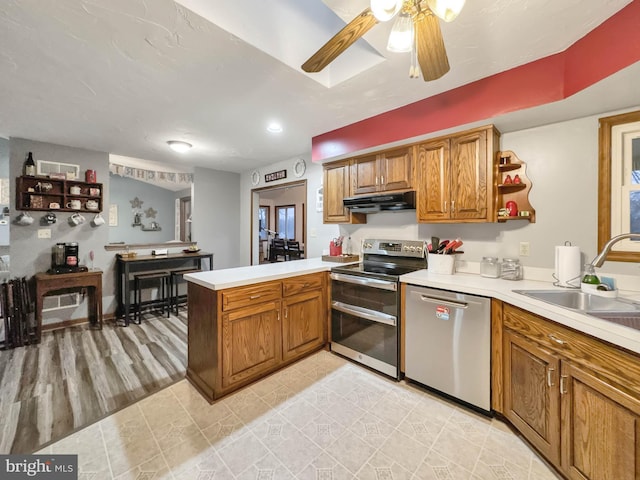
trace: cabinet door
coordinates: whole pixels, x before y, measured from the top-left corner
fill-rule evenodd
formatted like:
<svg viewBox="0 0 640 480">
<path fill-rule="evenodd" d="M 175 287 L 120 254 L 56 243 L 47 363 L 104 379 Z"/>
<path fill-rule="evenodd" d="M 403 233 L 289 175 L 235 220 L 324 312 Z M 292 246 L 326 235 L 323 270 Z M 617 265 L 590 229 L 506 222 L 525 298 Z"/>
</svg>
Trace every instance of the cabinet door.
<svg viewBox="0 0 640 480">
<path fill-rule="evenodd" d="M 350 219 L 350 211 L 343 206 L 343 198 L 350 196 L 349 183 L 349 161 L 343 161 L 326 165 L 324 167 L 323 200 L 323 223 L 349 223 Z"/>
<path fill-rule="evenodd" d="M 378 164 L 380 179 L 380 184 L 385 191 L 402 190 L 411 189 L 413 184 L 412 151 L 412 147 L 386 152 L 380 155 L 378 160 Z"/>
<path fill-rule="evenodd" d="M 225 388 L 237 383 L 260 376 L 263 373 L 277 366 L 281 361 L 280 301 L 273 301 L 239 309 L 223 314 L 222 319 L 222 387 Z"/>
<path fill-rule="evenodd" d="M 479 131 L 453 138 L 451 142 L 451 219 L 487 219 L 489 208 L 488 202 L 490 198 L 487 190 L 490 185 L 488 173 L 492 171 L 492 165 L 487 157 L 487 131 Z"/>
<path fill-rule="evenodd" d="M 560 444 L 559 375 L 559 360 L 554 355 L 510 330 L 504 330 L 504 410 L 506 418 L 550 461 L 559 466 Z"/>
<path fill-rule="evenodd" d="M 283 302 L 282 342 L 283 346 L 283 360 L 286 361 L 295 358 L 320 347 L 325 343 L 325 327 L 327 315 L 322 290 L 315 290 L 286 298 Z"/>
<path fill-rule="evenodd" d="M 417 163 L 418 167 L 416 176 L 417 186 L 417 217 L 419 222 L 428 222 L 449 219 L 449 140 L 445 139 L 422 144 L 417 147 Z"/>
<path fill-rule="evenodd" d="M 366 194 L 375 192 L 380 189 L 380 182 L 377 159 L 377 155 L 366 156 L 352 160 L 351 171 L 353 185 L 352 186 L 352 195 Z"/>
<path fill-rule="evenodd" d="M 563 441 L 562 466 L 565 473 L 570 479 L 591 480 L 611 479 L 620 480 L 640 480 L 640 399 L 630 395 L 571 363 L 565 362 L 562 367 L 562 437 Z"/>
</svg>

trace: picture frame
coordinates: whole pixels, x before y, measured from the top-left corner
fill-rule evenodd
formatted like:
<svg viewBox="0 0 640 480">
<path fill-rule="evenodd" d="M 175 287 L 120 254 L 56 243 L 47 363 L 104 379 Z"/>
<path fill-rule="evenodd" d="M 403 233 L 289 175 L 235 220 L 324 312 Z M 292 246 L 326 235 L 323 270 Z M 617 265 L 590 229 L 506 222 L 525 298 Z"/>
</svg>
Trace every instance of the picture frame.
<svg viewBox="0 0 640 480">
<path fill-rule="evenodd" d="M 60 178 L 70 180 L 75 180 L 80 178 L 80 165 L 42 160 L 36 160 L 36 174 L 39 176 L 47 176 L 51 178 Z"/>
</svg>

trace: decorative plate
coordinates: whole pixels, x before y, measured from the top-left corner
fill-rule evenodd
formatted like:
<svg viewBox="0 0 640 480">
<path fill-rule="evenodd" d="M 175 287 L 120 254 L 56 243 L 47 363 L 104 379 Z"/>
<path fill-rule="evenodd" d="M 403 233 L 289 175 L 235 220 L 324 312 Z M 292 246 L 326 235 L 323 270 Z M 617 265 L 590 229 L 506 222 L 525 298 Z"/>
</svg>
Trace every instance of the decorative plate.
<svg viewBox="0 0 640 480">
<path fill-rule="evenodd" d="M 298 159 L 294 164 L 293 169 L 293 173 L 295 177 L 301 177 L 305 172 L 306 168 L 306 164 L 304 160 L 302 159 Z"/>
<path fill-rule="evenodd" d="M 259 172 L 256 170 L 254 170 L 251 174 L 251 182 L 253 186 L 255 186 L 259 184 L 260 178 Z"/>
</svg>

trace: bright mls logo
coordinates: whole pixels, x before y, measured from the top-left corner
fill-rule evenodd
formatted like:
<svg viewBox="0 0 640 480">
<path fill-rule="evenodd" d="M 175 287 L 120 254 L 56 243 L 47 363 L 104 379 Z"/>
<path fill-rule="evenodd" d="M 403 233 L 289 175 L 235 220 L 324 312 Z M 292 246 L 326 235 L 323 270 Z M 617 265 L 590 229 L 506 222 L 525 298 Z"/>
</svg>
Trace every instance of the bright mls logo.
<svg viewBox="0 0 640 480">
<path fill-rule="evenodd" d="M 60 480 L 78 480 L 77 455 L 57 455 L 53 456 L 43 455 L 0 455 L 0 478 L 8 480 L 37 479 Z"/>
</svg>

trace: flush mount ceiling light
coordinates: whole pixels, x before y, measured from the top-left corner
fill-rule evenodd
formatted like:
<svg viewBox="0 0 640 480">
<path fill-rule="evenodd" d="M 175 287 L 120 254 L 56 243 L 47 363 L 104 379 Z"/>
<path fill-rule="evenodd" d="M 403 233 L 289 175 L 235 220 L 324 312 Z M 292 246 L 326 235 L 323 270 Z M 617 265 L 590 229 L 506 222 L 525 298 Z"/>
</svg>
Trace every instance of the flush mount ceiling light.
<svg viewBox="0 0 640 480">
<path fill-rule="evenodd" d="M 275 122 L 271 122 L 267 127 L 267 131 L 271 133 L 281 133 L 283 130 L 283 128 L 279 123 Z"/>
<path fill-rule="evenodd" d="M 414 77 L 419 70 L 425 82 L 435 80 L 446 74 L 450 68 L 438 18 L 448 22 L 454 20 L 463 8 L 465 0 L 370 0 L 370 7 L 365 9 L 324 45 L 301 66 L 302 70 L 309 73 L 320 72 L 343 52 L 379 22 L 390 20 L 400 13 L 399 17 L 391 32 L 388 45 L 388 50 L 407 52 L 413 50 L 410 77 Z"/>
<path fill-rule="evenodd" d="M 192 145 L 189 143 L 183 141 L 169 140 L 171 141 L 167 141 L 167 143 L 171 149 L 175 151 L 180 153 L 184 153 L 191 149 Z"/>
</svg>

